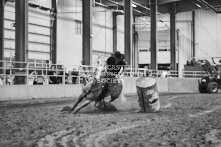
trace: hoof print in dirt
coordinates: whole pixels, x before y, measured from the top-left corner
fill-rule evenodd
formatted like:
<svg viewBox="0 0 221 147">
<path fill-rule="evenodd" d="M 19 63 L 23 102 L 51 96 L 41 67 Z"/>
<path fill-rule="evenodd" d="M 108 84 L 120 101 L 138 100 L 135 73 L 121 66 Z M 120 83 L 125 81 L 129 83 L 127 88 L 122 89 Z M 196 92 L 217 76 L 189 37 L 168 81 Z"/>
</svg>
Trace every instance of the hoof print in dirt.
<svg viewBox="0 0 221 147">
<path fill-rule="evenodd" d="M 72 111 L 71 107 L 67 106 L 63 107 L 64 108 L 60 111 L 63 112 L 71 112 Z"/>
<path fill-rule="evenodd" d="M 102 101 L 104 102 L 100 102 L 100 104 L 96 107 L 101 111 L 105 111 L 106 112 L 113 111 L 117 111 L 116 107 L 112 104 L 108 102 Z"/>
</svg>

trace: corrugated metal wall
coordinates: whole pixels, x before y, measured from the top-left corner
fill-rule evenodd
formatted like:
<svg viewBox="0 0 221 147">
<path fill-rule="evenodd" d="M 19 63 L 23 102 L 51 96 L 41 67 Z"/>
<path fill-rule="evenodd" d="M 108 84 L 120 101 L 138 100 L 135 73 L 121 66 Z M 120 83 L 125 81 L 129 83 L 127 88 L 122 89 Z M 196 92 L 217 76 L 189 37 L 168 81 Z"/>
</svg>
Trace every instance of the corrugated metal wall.
<svg viewBox="0 0 221 147">
<path fill-rule="evenodd" d="M 59 0 L 58 3 L 58 9 L 57 20 L 58 18 L 57 27 L 57 63 L 61 64 L 70 65 L 80 65 L 82 60 L 82 0 Z M 75 28 L 77 27 L 77 22 L 80 23 L 81 30 L 80 34 L 76 32 Z"/>
<path fill-rule="evenodd" d="M 112 12 L 113 11 L 109 10 L 104 9 L 106 8 L 94 7 L 93 16 L 93 29 L 92 42 L 93 40 L 92 47 L 93 45 L 92 49 L 96 51 L 111 52 L 113 52 L 113 17 Z"/>
<path fill-rule="evenodd" d="M 58 52 L 57 56 L 58 58 L 58 62 L 69 65 L 73 65 L 73 64 L 77 65 L 81 64 L 82 58 L 82 34 L 75 34 L 75 20 L 80 21 L 82 26 L 82 0 L 58 0 L 58 26 L 57 30 L 58 32 L 57 36 L 58 36 L 57 42 Z M 113 18 L 112 11 L 101 7 L 93 7 L 92 22 L 92 51 L 93 49 L 92 56 L 92 64 L 95 64 L 98 56 L 106 56 L 113 52 Z M 120 51 L 124 51 L 123 47 L 124 43 L 123 39 L 125 34 L 121 31 L 124 27 L 122 19 L 124 18 L 121 16 L 117 16 L 118 22 L 118 48 Z"/>
<path fill-rule="evenodd" d="M 192 17 L 191 12 L 185 12 L 187 13 L 183 13 L 177 14 L 176 18 L 177 22 L 176 24 L 177 34 L 177 43 L 176 60 L 178 64 L 179 62 L 179 70 L 181 70 L 184 68 L 184 64 L 186 64 L 186 60 L 190 58 L 191 57 L 192 47 L 192 41 L 191 43 L 192 37 L 192 25 L 191 27 Z M 162 15 L 158 16 L 159 21 L 158 24 L 158 44 L 157 48 L 158 48 L 157 58 L 158 64 L 170 64 L 170 21 L 169 14 L 164 14 L 166 15 Z M 140 19 L 140 18 L 136 19 L 137 26 L 136 29 L 138 30 L 139 36 L 139 44 L 138 46 L 140 50 L 139 57 L 139 64 L 150 64 L 150 54 L 149 50 L 150 46 L 150 20 L 148 17 L 144 17 L 144 19 Z"/>
<path fill-rule="evenodd" d="M 45 60 L 49 61 L 50 59 L 50 37 L 51 39 L 50 32 L 51 27 L 50 22 L 50 13 L 49 11 L 41 10 L 37 8 L 33 8 L 29 7 L 29 26 L 28 30 L 29 34 L 28 53 L 28 58 L 31 59 L 35 60 L 36 59 L 41 60 Z M 4 47 L 5 48 L 4 55 L 5 58 L 14 58 L 15 50 L 15 3 L 6 3 L 5 8 L 5 18 L 4 39 L 5 37 L 4 44 L 5 42 Z M 33 0 L 30 2 L 35 4 L 50 7 L 51 3 L 49 1 L 37 0 L 39 1 Z"/>
<path fill-rule="evenodd" d="M 122 53 L 124 53 L 124 15 L 118 15 L 117 18 L 117 50 L 121 52 Z"/>
<path fill-rule="evenodd" d="M 187 60 L 191 58 L 192 52 L 192 17 L 192 12 L 184 12 L 186 13 L 181 13 L 177 14 L 177 34 L 177 56 L 178 68 L 180 74 L 184 68 L 185 63 L 186 65 Z"/>
<path fill-rule="evenodd" d="M 58 63 L 68 64 L 73 65 L 73 64 L 77 65 L 81 64 L 82 56 L 82 34 L 76 34 L 77 22 L 81 24 L 81 30 L 82 28 L 82 0 L 58 0 L 58 12 L 57 45 L 58 51 L 57 55 Z M 197 57 L 221 56 L 221 16 L 209 10 L 196 10 L 195 30 L 196 40 L 195 44 Z M 45 11 L 35 8 L 30 8 L 29 15 L 29 59 L 39 59 L 50 60 L 50 20 L 51 20 L 49 11 Z M 94 51 L 92 57 L 94 63 L 96 58 L 100 54 L 108 54 L 113 51 L 113 20 L 112 12 L 103 8 L 95 7 L 93 14 L 93 30 L 92 35 L 93 39 L 92 48 Z M 183 66 L 192 55 L 192 13 L 190 12 L 177 14 L 177 60 L 179 64 L 179 69 L 182 70 Z M 14 56 L 15 48 L 15 28 L 13 25 L 15 21 L 15 12 L 14 3 L 6 3 L 5 10 L 5 52 L 4 56 L 9 58 Z M 149 21 L 148 17 L 142 19 L 136 19 L 136 23 L 145 23 L 147 24 L 136 28 L 139 32 L 139 49 L 149 49 L 148 32 L 146 35 L 144 30 L 148 31 L 150 25 L 148 25 Z M 120 14 L 117 18 L 117 49 L 124 53 L 124 16 Z M 158 25 L 158 30 L 168 32 L 170 28 L 169 21 L 169 14 L 165 15 L 162 15 L 158 18 L 164 21 L 163 23 L 159 22 Z M 170 59 L 170 55 L 169 51 L 158 53 L 159 63 L 169 63 Z M 149 64 L 150 53 L 141 51 L 139 57 L 139 63 L 143 64 L 145 63 Z M 30 0 L 30 3 L 41 5 L 50 8 L 51 6 L 51 1 L 47 0 Z M 170 42 L 166 39 L 167 41 L 159 40 L 159 48 L 169 48 Z"/>
<path fill-rule="evenodd" d="M 217 56 L 221 57 L 221 15 L 214 12 L 210 10 L 197 10 L 196 13 L 196 41 L 195 45 L 196 49 L 196 57 L 217 57 Z"/>
</svg>

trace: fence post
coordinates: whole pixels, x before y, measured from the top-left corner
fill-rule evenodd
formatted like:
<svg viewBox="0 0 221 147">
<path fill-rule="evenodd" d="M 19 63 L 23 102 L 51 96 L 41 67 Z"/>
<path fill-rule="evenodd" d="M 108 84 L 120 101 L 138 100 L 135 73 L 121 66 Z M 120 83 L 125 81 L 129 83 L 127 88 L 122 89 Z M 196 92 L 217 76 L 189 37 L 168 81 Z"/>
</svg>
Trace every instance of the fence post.
<svg viewBox="0 0 221 147">
<path fill-rule="evenodd" d="M 62 84 L 65 85 L 65 71 L 66 71 L 64 66 L 63 71 L 62 80 Z"/>
<path fill-rule="evenodd" d="M 26 77 L 27 81 L 26 79 L 26 85 L 29 85 L 28 80 L 29 82 L 29 62 L 27 62 L 26 65 Z"/>
</svg>

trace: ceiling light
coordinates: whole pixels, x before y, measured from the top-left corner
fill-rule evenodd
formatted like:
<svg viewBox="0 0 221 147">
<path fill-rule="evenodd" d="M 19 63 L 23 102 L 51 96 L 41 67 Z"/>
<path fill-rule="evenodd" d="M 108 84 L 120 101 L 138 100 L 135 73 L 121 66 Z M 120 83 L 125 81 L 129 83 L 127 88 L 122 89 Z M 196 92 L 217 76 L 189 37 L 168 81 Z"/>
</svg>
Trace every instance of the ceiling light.
<svg viewBox="0 0 221 147">
<path fill-rule="evenodd" d="M 132 4 L 132 7 L 136 8 L 137 6 L 138 5 Z"/>
<path fill-rule="evenodd" d="M 196 3 L 195 4 L 196 6 L 200 8 L 202 8 L 202 6 Z"/>
</svg>

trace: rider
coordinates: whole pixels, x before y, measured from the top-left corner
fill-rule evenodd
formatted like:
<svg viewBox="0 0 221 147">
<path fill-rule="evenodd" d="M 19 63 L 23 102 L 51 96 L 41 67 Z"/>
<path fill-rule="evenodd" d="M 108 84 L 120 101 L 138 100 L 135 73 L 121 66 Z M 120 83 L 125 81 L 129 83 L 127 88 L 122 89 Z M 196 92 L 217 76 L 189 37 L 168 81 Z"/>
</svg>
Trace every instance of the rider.
<svg viewBox="0 0 221 147">
<path fill-rule="evenodd" d="M 124 60 L 125 60 L 125 55 L 122 54 L 118 51 L 117 51 L 113 54 L 107 59 L 106 64 L 107 68 L 106 69 L 106 73 L 103 77 L 104 80 L 102 93 L 95 101 L 95 107 L 97 103 L 98 105 L 100 101 L 105 98 L 105 95 L 109 92 L 107 87 L 117 83 L 117 79 L 114 77 L 121 75 L 125 67 L 126 63 Z M 114 101 L 116 99 L 111 99 L 110 102 Z"/>
<path fill-rule="evenodd" d="M 124 60 L 125 60 L 125 55 L 122 54 L 118 51 L 117 51 L 113 54 L 112 55 L 112 56 L 107 59 L 107 66 L 110 67 L 111 65 L 111 68 L 107 68 L 107 71 L 114 74 L 115 75 L 117 74 L 118 75 L 122 74 L 124 68 L 126 64 Z M 110 63 L 109 61 L 110 59 Z"/>
<path fill-rule="evenodd" d="M 105 95 L 106 93 L 107 87 L 110 82 L 112 82 L 111 78 L 112 79 L 115 78 L 116 75 L 121 75 L 123 71 L 124 67 L 126 64 L 124 60 L 125 56 L 118 51 L 117 51 L 108 58 L 106 62 L 106 66 L 107 68 L 105 74 L 103 71 L 103 74 L 101 73 L 98 74 L 102 74 L 102 75 L 98 75 L 96 74 L 94 78 L 88 83 L 83 87 L 83 90 L 87 93 L 89 93 L 89 91 L 95 91 L 100 88 L 103 87 L 103 90 L 102 90 Z M 98 62 L 97 68 L 101 67 L 102 66 L 100 62 Z M 100 98 L 95 101 L 99 101 L 104 98 L 103 94 L 102 95 L 103 98 Z"/>
<path fill-rule="evenodd" d="M 106 72 L 110 72 L 109 73 L 105 75 L 101 74 L 101 72 L 103 68 L 100 69 L 99 67 L 104 65 L 99 64 L 99 61 L 98 64 L 97 71 L 96 76 L 92 77 L 94 78 L 83 87 L 83 91 L 81 95 L 79 96 L 78 100 L 71 109 L 71 112 L 76 113 L 82 108 L 88 105 L 93 101 L 95 101 L 95 106 L 99 108 L 102 108 L 105 103 L 101 103 L 101 102 L 109 91 L 108 86 L 113 86 L 113 83 L 105 81 L 104 79 L 104 82 L 99 82 L 104 78 L 110 79 L 114 79 L 117 81 L 116 84 L 118 83 L 117 79 L 115 78 L 116 74 L 122 74 L 124 64 L 125 65 L 127 64 L 124 62 L 124 58 L 125 56 L 119 52 L 115 52 L 112 56 L 108 58 L 106 64 L 107 62 L 107 70 Z M 85 97 L 85 101 L 79 106 L 78 105 Z M 110 102 L 116 99 L 115 97 L 111 97 L 111 101 Z M 101 76 L 97 76 L 99 73 L 100 75 Z M 108 66 L 112 66 L 110 67 L 108 67 Z"/>
</svg>

